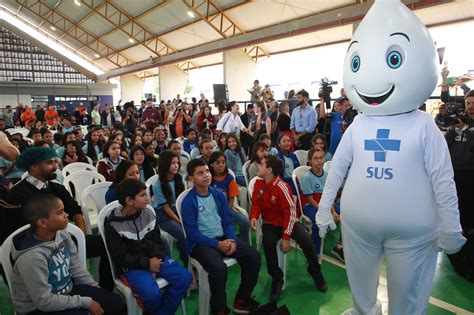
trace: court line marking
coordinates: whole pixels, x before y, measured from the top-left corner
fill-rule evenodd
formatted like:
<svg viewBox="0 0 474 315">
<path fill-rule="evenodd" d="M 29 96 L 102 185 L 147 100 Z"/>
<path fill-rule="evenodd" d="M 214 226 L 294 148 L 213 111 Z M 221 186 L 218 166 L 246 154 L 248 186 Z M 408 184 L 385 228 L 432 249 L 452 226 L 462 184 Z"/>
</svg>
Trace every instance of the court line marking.
<svg viewBox="0 0 474 315">
<path fill-rule="evenodd" d="M 455 314 L 460 315 L 473 315 L 474 313 L 466 310 L 462 308 L 449 303 L 444 301 L 430 296 L 429 303 L 436 306 L 449 311 Z M 325 255 L 323 255 L 323 259 L 328 262 L 339 267 L 346 269 L 345 264 L 342 263 L 338 260 L 332 257 Z M 387 279 L 383 277 L 379 277 L 379 283 L 385 286 L 387 286 Z"/>
</svg>

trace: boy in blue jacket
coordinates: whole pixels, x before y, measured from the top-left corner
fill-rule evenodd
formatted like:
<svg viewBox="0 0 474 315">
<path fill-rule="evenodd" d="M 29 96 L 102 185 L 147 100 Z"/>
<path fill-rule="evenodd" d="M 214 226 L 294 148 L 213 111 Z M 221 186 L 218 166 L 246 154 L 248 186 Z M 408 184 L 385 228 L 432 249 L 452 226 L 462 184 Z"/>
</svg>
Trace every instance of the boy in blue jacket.
<svg viewBox="0 0 474 315">
<path fill-rule="evenodd" d="M 257 308 L 260 304 L 252 298 L 252 292 L 256 285 L 261 264 L 260 254 L 253 248 L 238 239 L 233 227 L 232 213 L 227 200 L 223 193 L 210 186 L 212 177 L 206 162 L 198 158 L 191 160 L 187 166 L 188 175 L 194 186 L 183 200 L 181 207 L 182 211 L 181 218 L 186 234 L 186 251 L 201 264 L 209 275 L 209 282 L 211 293 L 211 305 L 212 313 L 220 315 L 228 314 L 226 303 L 226 295 L 227 267 L 223 260 L 226 257 L 236 258 L 241 268 L 241 282 L 233 306 L 234 313 L 245 314 Z"/>
</svg>

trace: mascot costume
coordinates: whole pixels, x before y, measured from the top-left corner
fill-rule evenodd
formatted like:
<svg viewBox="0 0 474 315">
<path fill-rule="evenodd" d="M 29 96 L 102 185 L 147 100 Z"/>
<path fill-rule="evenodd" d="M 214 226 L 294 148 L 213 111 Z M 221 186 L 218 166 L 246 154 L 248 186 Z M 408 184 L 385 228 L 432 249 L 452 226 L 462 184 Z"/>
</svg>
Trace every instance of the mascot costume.
<svg viewBox="0 0 474 315">
<path fill-rule="evenodd" d="M 447 145 L 430 114 L 418 110 L 419 106 L 431 95 L 437 83 L 438 73 L 437 54 L 433 40 L 420 20 L 400 0 L 376 0 L 354 34 L 345 57 L 343 81 L 346 95 L 361 114 L 357 116 L 345 133 L 336 151 L 316 217 L 321 237 L 325 237 L 328 228 L 335 229 L 335 225 L 330 210 L 338 190 L 347 174 L 347 178 L 341 200 L 341 219 L 345 258 L 349 283 L 353 297 L 353 307 L 343 314 L 382 314 L 381 303 L 377 299 L 377 290 L 381 265 L 385 255 L 387 266 L 387 280 L 389 304 L 388 314 L 426 314 L 435 270 L 438 250 L 442 249 L 449 253 L 458 252 L 465 242 L 461 227 L 452 167 Z"/>
</svg>

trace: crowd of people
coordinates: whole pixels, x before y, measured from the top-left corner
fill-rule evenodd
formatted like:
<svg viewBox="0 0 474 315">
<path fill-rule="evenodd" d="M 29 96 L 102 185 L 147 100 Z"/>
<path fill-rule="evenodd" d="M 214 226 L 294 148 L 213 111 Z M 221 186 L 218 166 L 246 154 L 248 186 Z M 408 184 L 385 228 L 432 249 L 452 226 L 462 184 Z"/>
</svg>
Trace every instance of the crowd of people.
<svg viewBox="0 0 474 315">
<path fill-rule="evenodd" d="M 125 311 L 124 301 L 111 292 L 115 286 L 101 235 L 86 235 L 87 257 L 100 257 L 99 282 L 95 282 L 77 257 L 77 250 L 69 234 L 63 231 L 70 220 L 86 234 L 86 227 L 82 209 L 63 185 L 61 168 L 75 162 L 92 163 L 111 185 L 104 197 L 107 204 L 118 200 L 118 206 L 105 221 L 105 236 L 117 276 L 132 289 L 140 306 L 153 314 L 174 314 L 195 276 L 188 271 L 189 257 L 196 259 L 208 273 L 211 293 L 211 309 L 214 314 L 227 314 L 226 293 L 227 268 L 223 257 L 235 257 L 242 270 L 241 282 L 232 309 L 238 313 L 248 313 L 259 305 L 252 293 L 258 281 L 261 263 L 260 254 L 251 244 L 249 231 L 258 227 L 262 218 L 263 247 L 268 273 L 272 280 L 269 298 L 274 302 L 280 298 L 284 282 L 283 272 L 278 265 L 277 251 L 289 252 L 292 238 L 303 251 L 308 266 L 307 270 L 318 291 L 326 292 L 328 288 L 318 262 L 321 244 L 315 217 L 327 176 L 324 165 L 331 160 L 344 133 L 357 114 L 343 90 L 330 109 L 326 108 L 326 100 L 322 96 L 318 104 L 312 104 L 307 90 L 289 91 L 285 100 L 276 101 L 269 85 L 262 89 L 257 79 L 249 91 L 252 100 L 240 114 L 240 103 L 220 101 L 216 105 L 217 115 L 204 95 L 188 102 L 179 98 L 155 105 L 152 100 L 143 100 L 139 106 L 129 102 L 117 105 L 93 103 L 90 108 L 80 103 L 71 114 L 63 104 L 58 109 L 53 105 L 33 111 L 29 106 L 6 107 L 0 118 L 0 166 L 3 172 L 0 181 L 2 224 L 1 241 L 24 224 L 31 224 L 30 228 L 14 237 L 13 243 L 14 277 L 11 286 L 15 311 L 22 314 L 72 314 L 69 309 L 75 309 L 75 314 L 119 314 Z M 444 130 L 452 156 L 463 228 L 466 232 L 474 228 L 472 216 L 474 167 L 474 94 L 466 89 L 464 116 L 457 118 L 454 124 L 446 125 L 442 108 L 435 122 Z M 249 209 L 242 211 L 239 202 L 239 194 L 256 177 Z M 174 260 L 160 231 L 165 231 L 178 241 L 179 262 Z M 306 163 L 310 167 L 296 186 L 292 178 L 295 169 Z M 332 250 L 335 257 L 344 262 L 342 239 Z M 337 202 L 332 209 L 333 220 L 339 223 L 342 210 Z M 169 281 L 169 288 L 163 292 L 156 283 L 157 276 Z M 183 199 L 180 211 L 177 200 L 187 187 L 193 187 Z M 448 88 L 443 85 L 442 101 L 451 102 Z M 146 182 L 155 174 L 159 175 L 147 194 Z M 453 266 L 461 266 L 463 257 L 452 255 Z M 296 150 L 305 150 L 305 163 L 295 154 Z M 302 214 L 312 223 L 307 230 L 301 220 Z M 292 196 L 300 196 L 299 203 Z"/>
</svg>

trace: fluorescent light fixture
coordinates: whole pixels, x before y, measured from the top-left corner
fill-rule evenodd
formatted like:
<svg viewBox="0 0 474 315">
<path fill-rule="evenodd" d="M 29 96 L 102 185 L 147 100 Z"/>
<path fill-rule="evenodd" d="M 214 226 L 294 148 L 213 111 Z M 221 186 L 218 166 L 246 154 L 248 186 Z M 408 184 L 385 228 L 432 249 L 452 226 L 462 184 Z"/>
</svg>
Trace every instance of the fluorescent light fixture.
<svg viewBox="0 0 474 315">
<path fill-rule="evenodd" d="M 3 20 L 12 25 L 20 29 L 24 32 L 30 35 L 49 47 L 77 64 L 98 75 L 105 73 L 100 69 L 71 51 L 67 48 L 53 39 L 52 37 L 49 37 L 38 31 L 32 27 L 21 20 L 15 17 L 6 9 L 0 5 L 0 20 Z"/>
<path fill-rule="evenodd" d="M 195 16 L 195 15 L 192 11 L 188 10 L 187 13 L 188 16 L 192 18 L 196 17 Z"/>
<path fill-rule="evenodd" d="M 81 4 L 80 0 L 74 0 L 74 2 L 77 6 L 81 6 Z"/>
<path fill-rule="evenodd" d="M 135 40 L 131 38 L 129 38 L 128 41 L 133 44 L 134 42 L 135 44 Z"/>
<path fill-rule="evenodd" d="M 98 54 L 93 55 L 97 58 L 100 58 L 100 55 Z"/>
<path fill-rule="evenodd" d="M 56 31 L 56 28 L 54 26 L 50 26 L 50 29 L 54 31 Z"/>
</svg>

